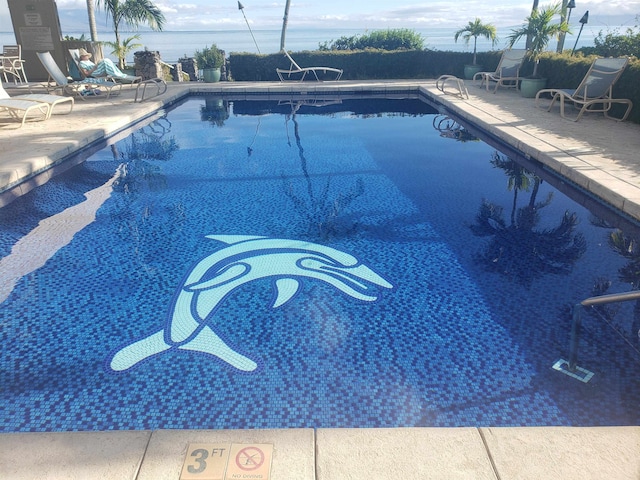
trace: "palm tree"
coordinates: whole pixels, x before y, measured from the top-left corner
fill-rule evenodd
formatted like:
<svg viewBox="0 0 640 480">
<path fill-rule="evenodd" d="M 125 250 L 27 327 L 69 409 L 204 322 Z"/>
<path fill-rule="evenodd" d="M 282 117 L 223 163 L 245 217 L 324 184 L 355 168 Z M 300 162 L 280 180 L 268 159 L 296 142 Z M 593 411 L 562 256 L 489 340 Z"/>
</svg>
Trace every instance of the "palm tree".
<svg viewBox="0 0 640 480">
<path fill-rule="evenodd" d="M 477 39 L 481 36 L 492 42 L 492 46 L 494 46 L 497 40 L 497 34 L 496 27 L 491 24 L 483 24 L 479 18 L 476 18 L 473 22 L 469 22 L 466 26 L 456 32 L 455 31 L 454 39 L 457 43 L 459 37 L 461 36 L 465 39 L 465 43 L 467 46 L 472 36 L 474 38 L 473 65 L 477 65 L 476 64 Z"/>
<path fill-rule="evenodd" d="M 557 24 L 552 24 L 553 17 L 560 14 L 560 4 L 556 3 L 539 10 L 535 8 L 525 20 L 525 24 L 519 28 L 513 29 L 511 35 L 509 35 L 509 46 L 512 47 L 520 38 L 525 37 L 530 40 L 529 51 L 529 56 L 534 62 L 533 78 L 537 76 L 539 57 L 546 48 L 551 38 L 554 37 L 558 38 L 561 33 L 571 33 L 567 22 L 563 21 Z"/>
<path fill-rule="evenodd" d="M 107 14 L 112 18 L 115 37 L 115 50 L 120 52 L 122 44 L 119 31 L 122 23 L 134 28 L 138 27 L 141 23 L 147 23 L 151 29 L 161 31 L 164 25 L 165 18 L 160 9 L 149 0 L 96 0 L 98 6 L 102 6 Z M 125 65 L 125 59 L 123 56 L 119 58 L 119 67 L 122 69 Z"/>
<path fill-rule="evenodd" d="M 140 39 L 140 35 L 136 34 L 123 40 L 121 44 L 114 42 L 106 41 L 105 44 L 109 46 L 114 49 L 110 52 L 119 59 L 125 59 L 127 54 L 136 48 L 142 47 L 143 45 L 139 43 L 134 43 L 135 41 Z M 123 64 L 119 66 L 121 69 L 125 66 L 123 61 Z"/>
</svg>

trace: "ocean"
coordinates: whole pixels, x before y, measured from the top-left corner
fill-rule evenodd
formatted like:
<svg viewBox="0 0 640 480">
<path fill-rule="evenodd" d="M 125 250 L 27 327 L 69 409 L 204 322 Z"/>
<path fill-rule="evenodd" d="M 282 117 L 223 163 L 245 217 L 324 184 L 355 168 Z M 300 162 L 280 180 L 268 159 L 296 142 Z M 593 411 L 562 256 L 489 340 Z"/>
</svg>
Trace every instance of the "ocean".
<svg viewBox="0 0 640 480">
<path fill-rule="evenodd" d="M 141 36 L 140 43 L 149 50 L 160 52 L 161 58 L 168 63 L 172 63 L 185 56 L 192 57 L 195 51 L 214 43 L 228 54 L 232 52 L 245 52 L 270 54 L 279 52 L 281 30 L 253 30 L 254 41 L 248 29 L 237 30 L 203 31 L 165 31 L 161 32 L 145 31 L 136 32 Z M 371 32 L 364 29 L 302 29 L 288 28 L 286 36 L 286 48 L 291 51 L 316 50 L 320 43 L 330 42 L 344 36 L 352 36 Z M 473 52 L 473 42 L 466 46 L 462 39 L 457 44 L 453 39 L 456 28 L 452 27 L 440 28 L 413 29 L 425 39 L 425 47 L 433 50 Z M 607 32 L 607 27 L 587 26 L 580 36 L 577 48 L 593 45 L 593 40 L 600 30 Z M 506 47 L 506 40 L 512 28 L 497 29 L 499 40 L 493 49 L 502 49 Z M 16 44 L 13 32 L 0 32 L 0 40 L 3 45 Z M 578 28 L 574 26 L 574 34 L 566 37 L 564 49 L 572 49 L 577 39 Z M 491 43 L 484 39 L 478 39 L 477 51 L 487 51 L 492 49 Z M 99 41 L 115 41 L 112 32 L 98 32 Z M 88 32 L 63 32 L 63 35 L 78 38 L 84 33 L 85 37 L 89 36 Z M 555 50 L 556 42 L 551 41 L 548 50 Z M 105 47 L 104 53 L 113 58 L 109 51 L 109 47 Z M 122 33 L 125 38 L 136 33 Z M 133 63 L 133 53 L 127 61 Z"/>
</svg>

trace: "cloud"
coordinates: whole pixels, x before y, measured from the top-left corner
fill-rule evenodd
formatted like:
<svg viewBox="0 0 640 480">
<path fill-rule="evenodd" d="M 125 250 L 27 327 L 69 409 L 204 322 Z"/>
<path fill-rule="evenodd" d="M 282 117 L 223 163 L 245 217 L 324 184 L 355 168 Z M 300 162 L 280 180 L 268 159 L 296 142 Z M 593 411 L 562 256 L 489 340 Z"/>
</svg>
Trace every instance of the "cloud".
<svg viewBox="0 0 640 480">
<path fill-rule="evenodd" d="M 509 28 L 521 25 L 531 9 L 533 0 L 504 0 L 500 2 L 487 2 L 483 0 L 467 0 L 460 2 L 445 0 L 390 2 L 366 0 L 325 0 L 321 2 L 303 0 L 292 2 L 289 19 L 290 28 L 368 29 L 405 28 L 428 29 L 432 27 L 443 27 L 460 28 L 477 17 L 500 28 Z M 154 2 L 166 16 L 165 30 L 176 30 L 237 29 L 246 28 L 242 14 L 238 10 L 236 1 L 216 2 L 209 0 L 160 0 Z M 636 16 L 640 14 L 640 0 L 577 0 L 577 6 L 571 19 L 573 26 L 586 10 L 590 11 L 589 26 L 631 27 L 637 24 Z M 244 13 L 253 28 L 266 30 L 281 28 L 285 0 L 243 0 Z M 87 30 L 86 0 L 57 0 L 63 33 Z M 104 21 L 103 8 L 96 8 L 99 29 L 108 28 L 110 23 Z M 7 4 L 0 0 L 0 19 L 9 18 Z M 551 4 L 556 0 L 540 0 L 540 6 Z"/>
</svg>

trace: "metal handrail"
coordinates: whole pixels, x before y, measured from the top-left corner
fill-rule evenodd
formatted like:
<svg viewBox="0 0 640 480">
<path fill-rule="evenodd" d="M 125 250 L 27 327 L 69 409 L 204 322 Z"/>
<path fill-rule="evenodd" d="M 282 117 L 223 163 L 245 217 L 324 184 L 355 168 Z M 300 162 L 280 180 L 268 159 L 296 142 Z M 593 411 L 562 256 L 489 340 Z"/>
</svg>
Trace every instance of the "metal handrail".
<svg viewBox="0 0 640 480">
<path fill-rule="evenodd" d="M 583 312 L 585 307 L 625 301 L 635 300 L 640 299 L 640 290 L 630 292 L 610 294 L 592 297 L 583 300 L 573 307 L 571 336 L 570 345 L 570 355 L 568 365 L 568 370 L 575 373 L 577 369 L 577 353 Z"/>
<path fill-rule="evenodd" d="M 152 98 L 164 94 L 167 90 L 167 82 L 160 78 L 154 78 L 152 79 L 145 80 L 137 84 L 135 97 L 133 102 L 141 102 L 149 98 Z M 154 90 L 150 96 L 146 97 L 147 89 L 148 86 L 152 86 L 156 88 Z"/>
</svg>

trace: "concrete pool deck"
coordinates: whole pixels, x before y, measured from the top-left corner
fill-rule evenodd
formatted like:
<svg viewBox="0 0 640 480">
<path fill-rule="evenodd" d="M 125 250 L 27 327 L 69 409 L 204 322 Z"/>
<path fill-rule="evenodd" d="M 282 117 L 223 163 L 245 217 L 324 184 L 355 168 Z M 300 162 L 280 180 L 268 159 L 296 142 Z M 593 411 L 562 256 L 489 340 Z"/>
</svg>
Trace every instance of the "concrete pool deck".
<svg viewBox="0 0 640 480">
<path fill-rule="evenodd" d="M 339 429 L 142 431 L 47 433 L 17 433 L 0 435 L 0 479 L 179 479 L 189 444 L 267 444 L 274 445 L 270 479 L 315 479 L 319 480 L 420 478 L 441 479 L 478 479 L 613 480 L 640 479 L 640 426 L 626 427 L 455 428 Z M 66 168 L 60 161 L 70 154 L 106 137 L 119 138 L 118 133 L 132 123 L 190 92 L 222 92 L 262 99 L 270 95 L 296 92 L 296 98 L 305 98 L 298 92 L 349 93 L 375 92 L 402 95 L 420 88 L 464 120 L 468 120 L 579 185 L 636 219 L 640 219 L 640 125 L 614 122 L 592 113 L 577 123 L 562 119 L 557 113 L 535 108 L 533 100 L 521 98 L 515 91 L 499 91 L 496 95 L 470 85 L 468 101 L 438 91 L 432 81 L 343 81 L 336 83 L 267 83 L 173 84 L 164 96 L 135 105 L 131 89 L 115 99 L 77 100 L 71 115 L 55 115 L 45 122 L 30 122 L 21 129 L 0 113 L 0 139 L 3 151 L 0 159 L 0 206 Z M 21 92 L 8 88 L 12 96 Z"/>
</svg>

